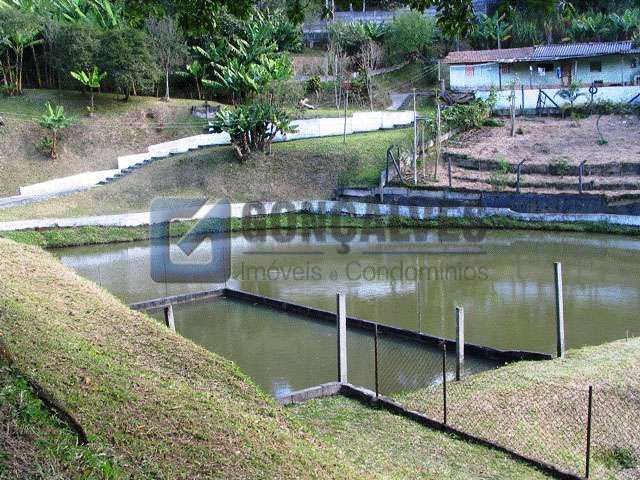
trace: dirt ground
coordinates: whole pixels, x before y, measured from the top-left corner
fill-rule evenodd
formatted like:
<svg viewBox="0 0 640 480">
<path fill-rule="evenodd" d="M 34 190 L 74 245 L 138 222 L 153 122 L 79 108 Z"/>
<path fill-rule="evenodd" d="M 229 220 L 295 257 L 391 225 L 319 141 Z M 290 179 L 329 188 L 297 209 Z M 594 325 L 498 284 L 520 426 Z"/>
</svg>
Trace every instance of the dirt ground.
<svg viewBox="0 0 640 480">
<path fill-rule="evenodd" d="M 516 128 L 521 128 L 523 133 L 510 137 L 510 125 L 508 120 L 504 127 L 488 127 L 463 133 L 445 145 L 446 151 L 480 159 L 497 160 L 506 159 L 510 164 L 515 164 L 526 158 L 528 163 L 549 163 L 560 158 L 567 160 L 571 164 L 578 163 L 583 160 L 588 160 L 590 164 L 612 162 L 640 162 L 640 119 L 634 116 L 603 116 L 600 121 L 600 128 L 604 137 L 609 142 L 605 145 L 598 145 L 599 136 L 596 127 L 597 115 L 579 121 L 577 125 L 571 119 L 542 118 L 536 117 L 516 119 Z"/>
</svg>

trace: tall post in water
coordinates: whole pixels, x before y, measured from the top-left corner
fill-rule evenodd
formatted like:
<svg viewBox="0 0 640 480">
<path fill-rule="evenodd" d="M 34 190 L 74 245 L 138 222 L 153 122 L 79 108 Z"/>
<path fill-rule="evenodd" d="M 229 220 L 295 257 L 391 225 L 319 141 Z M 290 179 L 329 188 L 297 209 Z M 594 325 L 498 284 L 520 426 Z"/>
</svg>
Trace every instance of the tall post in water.
<svg viewBox="0 0 640 480">
<path fill-rule="evenodd" d="M 343 383 L 347 383 L 347 343 L 346 332 L 347 328 L 346 321 L 346 297 L 342 294 L 338 293 L 337 296 L 337 310 L 336 314 L 337 330 L 337 355 L 338 377 L 338 382 Z"/>
<path fill-rule="evenodd" d="M 462 377 L 464 368 L 464 312 L 463 307 L 456 307 L 456 377 L 456 381 L 460 381 Z"/>
<path fill-rule="evenodd" d="M 557 356 L 560 358 L 564 358 L 565 346 L 564 318 L 563 303 L 562 278 L 562 268 L 560 262 L 554 262 L 555 278 L 556 309 L 556 322 L 557 344 Z"/>
<path fill-rule="evenodd" d="M 164 307 L 164 316 L 165 324 L 170 330 L 174 332 L 176 331 L 173 311 L 172 304 L 170 304 Z"/>
</svg>

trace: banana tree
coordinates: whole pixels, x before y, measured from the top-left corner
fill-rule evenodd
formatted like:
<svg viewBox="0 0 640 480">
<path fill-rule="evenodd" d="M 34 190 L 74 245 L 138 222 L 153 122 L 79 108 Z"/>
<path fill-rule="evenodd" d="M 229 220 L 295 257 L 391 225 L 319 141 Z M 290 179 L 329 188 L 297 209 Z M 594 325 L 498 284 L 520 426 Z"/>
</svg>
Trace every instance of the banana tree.
<svg viewBox="0 0 640 480">
<path fill-rule="evenodd" d="M 198 61 L 197 59 L 186 65 L 185 71 L 180 71 L 176 73 L 182 77 L 192 78 L 195 82 L 198 100 L 202 100 L 202 95 L 201 84 L 206 74 L 205 70 L 205 66 Z"/>
<path fill-rule="evenodd" d="M 94 95 L 94 89 L 100 88 L 102 80 L 107 76 L 107 72 L 100 72 L 98 67 L 94 65 L 93 69 L 87 72 L 83 71 L 75 72 L 71 70 L 70 74 L 74 79 L 78 80 L 81 84 L 89 89 L 90 95 L 90 105 L 88 109 L 90 116 L 95 112 Z"/>
<path fill-rule="evenodd" d="M 58 131 L 67 128 L 72 123 L 72 119 L 68 118 L 65 114 L 63 106 L 58 106 L 54 109 L 48 101 L 45 112 L 38 121 L 38 122 L 41 127 L 51 132 L 51 138 L 45 138 L 44 143 L 49 151 L 50 158 L 54 160 L 57 158 Z"/>
<path fill-rule="evenodd" d="M 23 67 L 24 57 L 24 50 L 29 47 L 36 45 L 42 42 L 38 37 L 40 33 L 40 28 L 38 24 L 37 19 L 34 15 L 9 8 L 0 9 L 0 43 L 6 47 L 5 57 L 6 65 L 2 68 L 8 72 L 15 87 L 15 94 L 22 95 L 22 89 Z M 12 63 L 9 52 L 13 52 L 13 63 Z"/>
</svg>

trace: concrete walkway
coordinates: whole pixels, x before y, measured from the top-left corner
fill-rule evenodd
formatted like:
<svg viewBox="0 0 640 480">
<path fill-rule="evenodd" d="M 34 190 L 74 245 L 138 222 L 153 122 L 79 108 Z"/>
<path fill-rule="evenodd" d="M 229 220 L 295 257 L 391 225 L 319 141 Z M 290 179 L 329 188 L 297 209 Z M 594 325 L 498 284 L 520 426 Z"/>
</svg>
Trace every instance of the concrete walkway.
<svg viewBox="0 0 640 480">
<path fill-rule="evenodd" d="M 231 218 L 243 218 L 262 214 L 285 213 L 327 213 L 360 217 L 368 215 L 393 216 L 423 220 L 442 218 L 476 218 L 503 217 L 517 220 L 534 222 L 538 221 L 567 223 L 574 222 L 591 222 L 640 227 L 640 216 L 600 214 L 521 213 L 505 208 L 469 207 L 427 207 L 405 206 L 356 202 L 342 202 L 318 200 L 282 202 L 265 202 L 260 204 L 265 208 L 261 213 L 247 207 L 254 204 L 236 203 L 231 205 Z M 10 231 L 62 227 L 105 226 L 130 227 L 150 225 L 151 219 L 150 212 L 84 217 L 58 218 L 0 222 L 0 231 Z M 206 217 L 211 205 L 205 205 L 190 219 L 201 219 Z"/>
<path fill-rule="evenodd" d="M 388 107 L 387 110 L 392 111 L 397 111 L 406 101 L 411 95 L 411 93 L 390 93 L 390 98 L 392 102 L 391 106 Z"/>
<path fill-rule="evenodd" d="M 10 197 L 0 198 L 0 209 L 39 201 L 43 199 L 88 189 L 108 183 L 129 173 L 155 160 L 197 149 L 230 144 L 230 136 L 225 132 L 214 134 L 202 134 L 149 146 L 146 152 L 117 157 L 117 169 L 100 171 L 90 171 L 66 177 L 58 178 L 20 188 L 20 195 Z M 397 112 L 378 111 L 380 112 L 356 112 L 346 121 L 346 130 L 344 118 L 323 118 L 294 120 L 291 125 L 297 129 L 296 133 L 275 136 L 275 142 L 343 135 L 345 131 L 348 135 L 406 126 L 413 122 L 413 113 L 401 111 Z"/>
</svg>

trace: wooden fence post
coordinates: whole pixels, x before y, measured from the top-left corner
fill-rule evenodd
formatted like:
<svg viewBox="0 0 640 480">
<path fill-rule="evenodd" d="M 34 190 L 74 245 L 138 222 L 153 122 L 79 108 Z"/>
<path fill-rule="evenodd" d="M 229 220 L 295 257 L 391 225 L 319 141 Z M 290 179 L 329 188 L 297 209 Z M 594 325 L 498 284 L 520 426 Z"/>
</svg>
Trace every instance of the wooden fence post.
<svg viewBox="0 0 640 480">
<path fill-rule="evenodd" d="M 164 316 L 165 324 L 170 330 L 174 332 L 176 331 L 174 318 L 173 309 L 171 304 L 170 304 L 164 307 Z"/>
<path fill-rule="evenodd" d="M 557 356 L 560 358 L 564 358 L 565 348 L 564 316 L 563 305 L 562 276 L 562 268 L 560 262 L 554 262 L 555 280 L 556 308 L 556 322 L 557 344 Z"/>
<path fill-rule="evenodd" d="M 463 307 L 456 307 L 456 377 L 456 381 L 460 381 L 462 377 L 464 368 L 464 311 Z"/>
<path fill-rule="evenodd" d="M 336 314 L 337 330 L 337 355 L 338 377 L 338 382 L 343 383 L 347 383 L 347 357 L 346 332 L 347 328 L 346 323 L 346 299 L 344 294 L 337 294 L 337 310 Z"/>
</svg>

